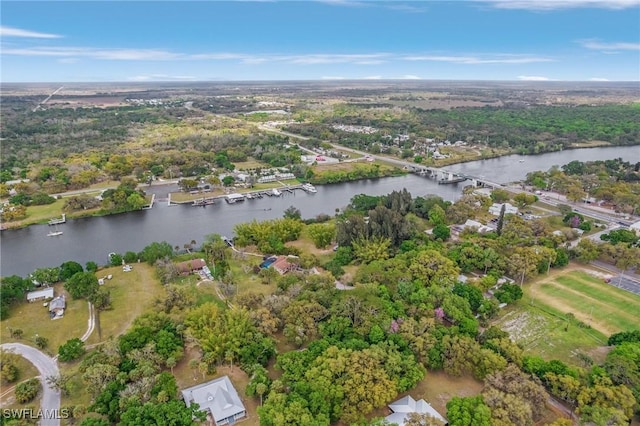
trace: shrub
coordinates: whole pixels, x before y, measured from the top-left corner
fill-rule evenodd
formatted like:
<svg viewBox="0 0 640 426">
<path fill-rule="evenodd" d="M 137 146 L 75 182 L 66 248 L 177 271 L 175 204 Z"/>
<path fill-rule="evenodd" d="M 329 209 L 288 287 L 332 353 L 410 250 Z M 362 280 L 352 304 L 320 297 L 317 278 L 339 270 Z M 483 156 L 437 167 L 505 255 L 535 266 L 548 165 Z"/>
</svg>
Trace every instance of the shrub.
<svg viewBox="0 0 640 426">
<path fill-rule="evenodd" d="M 33 378 L 21 383 L 17 385 L 15 390 L 16 400 L 20 403 L 24 404 L 29 402 L 35 399 L 39 392 L 41 388 L 40 382 L 37 378 Z"/>
<path fill-rule="evenodd" d="M 84 343 L 78 338 L 74 338 L 69 340 L 64 344 L 60 346 L 58 352 L 60 361 L 69 362 L 79 358 L 85 353 Z"/>
</svg>

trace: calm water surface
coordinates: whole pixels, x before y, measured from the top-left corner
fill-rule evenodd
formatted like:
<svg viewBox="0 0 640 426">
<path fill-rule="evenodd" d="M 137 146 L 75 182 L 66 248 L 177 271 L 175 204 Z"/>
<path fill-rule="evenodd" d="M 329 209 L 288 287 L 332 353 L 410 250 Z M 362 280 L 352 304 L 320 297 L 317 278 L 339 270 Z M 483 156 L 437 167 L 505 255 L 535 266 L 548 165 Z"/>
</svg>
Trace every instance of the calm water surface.
<svg viewBox="0 0 640 426">
<path fill-rule="evenodd" d="M 165 241 L 181 247 L 192 240 L 200 243 L 206 234 L 232 235 L 234 224 L 255 220 L 280 218 L 287 207 L 293 205 L 300 209 L 304 218 L 313 217 L 321 213 L 334 214 L 336 208 L 344 207 L 354 195 L 362 193 L 373 195 L 382 195 L 405 188 L 415 196 L 435 194 L 453 202 L 459 197 L 464 184 L 450 185 L 438 185 L 435 181 L 415 175 L 330 185 L 318 186 L 317 194 L 308 194 L 301 191 L 279 197 L 266 197 L 230 205 L 224 202 L 204 208 L 188 206 L 167 206 L 164 202 L 156 203 L 153 209 L 116 215 L 72 220 L 58 227 L 65 233 L 58 237 L 48 237 L 47 233 L 53 228 L 46 225 L 34 225 L 23 229 L 2 231 L 0 245 L 0 275 L 5 276 L 15 274 L 25 276 L 38 267 L 57 266 L 68 260 L 75 260 L 84 265 L 87 261 L 94 261 L 100 264 L 106 263 L 109 252 L 139 251 L 153 241 Z M 572 150 L 533 156 L 510 156 L 455 165 L 447 169 L 486 178 L 491 181 L 511 182 L 523 179 L 529 171 L 547 170 L 554 165 L 562 165 L 574 160 L 586 161 L 619 158 L 633 162 L 640 161 L 640 146 Z M 157 188 L 158 196 L 163 196 L 167 189 Z"/>
</svg>

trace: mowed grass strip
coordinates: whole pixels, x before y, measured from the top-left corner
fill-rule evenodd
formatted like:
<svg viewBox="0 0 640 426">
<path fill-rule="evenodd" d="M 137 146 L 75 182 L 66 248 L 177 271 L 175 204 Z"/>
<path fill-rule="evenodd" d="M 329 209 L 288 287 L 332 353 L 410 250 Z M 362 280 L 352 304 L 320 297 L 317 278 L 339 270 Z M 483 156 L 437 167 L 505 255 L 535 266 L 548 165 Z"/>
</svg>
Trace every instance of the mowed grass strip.
<svg viewBox="0 0 640 426">
<path fill-rule="evenodd" d="M 572 312 L 580 320 L 589 324 L 606 334 L 632 329 L 640 323 L 640 314 L 637 308 L 640 303 L 640 297 L 606 284 L 597 279 L 580 272 L 573 272 L 563 276 L 558 277 L 549 282 L 539 285 L 537 289 L 532 291 L 533 295 L 564 313 Z"/>
<path fill-rule="evenodd" d="M 100 312 L 99 316 L 100 330 L 99 336 L 98 325 L 86 343 L 97 343 L 122 334 L 127 330 L 135 318 L 152 309 L 155 299 L 164 297 L 165 289 L 157 278 L 153 267 L 145 263 L 132 264 L 133 269 L 129 272 L 124 272 L 120 266 L 102 269 L 95 274 L 100 278 L 111 274 L 114 278 L 105 281 L 104 287 L 110 290 L 112 305 L 112 309 Z"/>
</svg>

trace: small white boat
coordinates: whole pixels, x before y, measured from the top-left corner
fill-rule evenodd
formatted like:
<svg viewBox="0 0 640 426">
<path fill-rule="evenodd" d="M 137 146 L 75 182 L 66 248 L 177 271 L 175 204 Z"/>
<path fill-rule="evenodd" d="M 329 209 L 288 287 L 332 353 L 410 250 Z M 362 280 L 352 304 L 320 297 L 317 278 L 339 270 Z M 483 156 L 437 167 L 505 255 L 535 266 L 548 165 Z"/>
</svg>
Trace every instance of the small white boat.
<svg viewBox="0 0 640 426">
<path fill-rule="evenodd" d="M 253 194 L 249 193 L 246 194 L 246 199 L 254 199 L 254 198 Z"/>
<path fill-rule="evenodd" d="M 522 159 L 518 161 L 521 163 L 524 163 L 525 161 L 526 160 Z"/>
<path fill-rule="evenodd" d="M 274 188 L 272 190 L 272 194 L 275 196 L 281 196 L 282 194 L 278 189 Z"/>
<path fill-rule="evenodd" d="M 306 183 L 302 185 L 302 189 L 307 192 L 312 193 L 317 193 L 317 189 L 311 184 L 310 183 Z"/>
<path fill-rule="evenodd" d="M 59 236 L 63 234 L 63 231 L 54 231 L 50 232 L 46 235 L 51 237 L 54 236 Z"/>
</svg>

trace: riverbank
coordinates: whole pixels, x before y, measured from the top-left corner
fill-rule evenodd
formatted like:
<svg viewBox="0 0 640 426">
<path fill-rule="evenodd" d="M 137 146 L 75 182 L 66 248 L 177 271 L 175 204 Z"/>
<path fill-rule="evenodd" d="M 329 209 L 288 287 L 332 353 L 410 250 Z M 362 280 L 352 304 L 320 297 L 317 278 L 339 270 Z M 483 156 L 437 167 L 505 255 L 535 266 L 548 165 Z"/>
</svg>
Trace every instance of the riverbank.
<svg viewBox="0 0 640 426">
<path fill-rule="evenodd" d="M 128 211 L 118 211 L 114 212 L 105 210 L 100 207 L 90 209 L 68 212 L 63 210 L 64 199 L 60 196 L 53 204 L 42 206 L 31 206 L 27 207 L 27 217 L 18 221 L 4 222 L 0 223 L 0 231 L 25 228 L 32 225 L 40 225 L 47 224 L 52 220 L 59 218 L 63 215 L 68 219 L 79 219 L 91 217 L 98 217 L 130 212 Z M 147 195 L 146 199 L 148 203 L 139 210 L 150 209 L 153 205 L 156 195 Z"/>
</svg>

